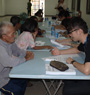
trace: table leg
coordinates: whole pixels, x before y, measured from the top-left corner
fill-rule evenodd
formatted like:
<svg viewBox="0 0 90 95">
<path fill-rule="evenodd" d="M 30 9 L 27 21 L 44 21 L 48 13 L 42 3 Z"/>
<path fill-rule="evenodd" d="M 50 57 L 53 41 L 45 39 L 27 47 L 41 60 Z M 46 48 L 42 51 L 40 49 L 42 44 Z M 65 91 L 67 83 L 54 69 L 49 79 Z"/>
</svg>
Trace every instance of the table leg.
<svg viewBox="0 0 90 95">
<path fill-rule="evenodd" d="M 59 90 L 60 87 L 62 83 L 62 80 L 60 80 L 58 85 L 57 86 L 56 88 L 54 85 L 54 80 L 50 80 L 50 85 L 49 86 L 47 85 L 45 80 L 43 78 L 42 80 L 45 86 L 47 91 L 45 95 L 48 93 L 50 95 L 51 95 L 50 88 L 53 87 L 54 89 L 55 90 L 53 95 L 56 95 L 58 90 Z"/>
<path fill-rule="evenodd" d="M 44 79 L 42 79 L 43 82 L 46 88 L 49 95 L 51 95 L 51 93 Z"/>
</svg>

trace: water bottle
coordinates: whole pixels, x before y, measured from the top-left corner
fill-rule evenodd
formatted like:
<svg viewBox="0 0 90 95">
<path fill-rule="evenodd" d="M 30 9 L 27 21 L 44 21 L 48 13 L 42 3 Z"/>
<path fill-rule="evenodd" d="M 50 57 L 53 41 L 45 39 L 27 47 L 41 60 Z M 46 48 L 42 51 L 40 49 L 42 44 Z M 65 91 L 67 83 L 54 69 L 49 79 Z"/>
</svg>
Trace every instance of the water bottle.
<svg viewBox="0 0 90 95">
<path fill-rule="evenodd" d="M 45 23 L 47 20 L 47 18 L 45 18 Z"/>
<path fill-rule="evenodd" d="M 55 29 L 53 25 L 51 28 L 51 36 L 53 36 L 54 38 L 55 33 Z"/>
<path fill-rule="evenodd" d="M 48 22 L 49 28 L 51 25 L 51 21 Z"/>
<path fill-rule="evenodd" d="M 59 33 L 57 32 L 55 32 L 55 38 L 58 39 L 59 37 Z"/>
</svg>

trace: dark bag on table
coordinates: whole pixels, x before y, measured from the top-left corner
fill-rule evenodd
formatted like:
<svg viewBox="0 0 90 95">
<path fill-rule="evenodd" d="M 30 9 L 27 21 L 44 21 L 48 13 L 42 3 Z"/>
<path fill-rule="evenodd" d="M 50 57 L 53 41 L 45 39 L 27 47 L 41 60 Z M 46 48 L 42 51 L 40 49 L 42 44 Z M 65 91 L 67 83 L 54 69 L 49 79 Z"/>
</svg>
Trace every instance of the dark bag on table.
<svg viewBox="0 0 90 95">
<path fill-rule="evenodd" d="M 64 71 L 69 69 L 69 67 L 65 64 L 63 62 L 55 61 L 51 61 L 50 63 L 50 67 L 51 66 L 61 71 Z"/>
</svg>

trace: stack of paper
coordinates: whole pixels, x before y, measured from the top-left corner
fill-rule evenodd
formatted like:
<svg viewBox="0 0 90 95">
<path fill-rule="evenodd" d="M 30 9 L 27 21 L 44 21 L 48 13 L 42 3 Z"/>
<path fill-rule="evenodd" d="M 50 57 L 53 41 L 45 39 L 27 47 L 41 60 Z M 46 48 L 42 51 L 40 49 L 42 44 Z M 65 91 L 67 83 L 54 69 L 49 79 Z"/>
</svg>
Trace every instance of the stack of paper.
<svg viewBox="0 0 90 95">
<path fill-rule="evenodd" d="M 61 71 L 52 67 L 48 64 L 45 64 L 46 72 L 46 74 L 57 75 L 76 75 L 75 66 L 74 68 L 72 64 L 67 64 L 69 68 L 69 69 L 65 71 Z"/>
</svg>

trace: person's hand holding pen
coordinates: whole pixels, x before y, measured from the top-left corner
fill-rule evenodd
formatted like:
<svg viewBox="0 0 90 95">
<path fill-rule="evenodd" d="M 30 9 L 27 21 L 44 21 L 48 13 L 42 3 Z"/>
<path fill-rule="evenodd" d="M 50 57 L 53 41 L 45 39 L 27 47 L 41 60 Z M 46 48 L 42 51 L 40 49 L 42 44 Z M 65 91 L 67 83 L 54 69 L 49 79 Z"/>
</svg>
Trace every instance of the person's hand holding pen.
<svg viewBox="0 0 90 95">
<path fill-rule="evenodd" d="M 54 46 L 52 50 L 51 48 L 51 54 L 54 55 L 60 55 L 60 51 L 55 47 Z"/>
</svg>

